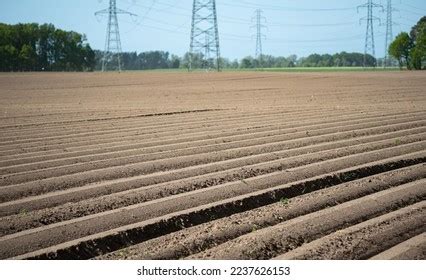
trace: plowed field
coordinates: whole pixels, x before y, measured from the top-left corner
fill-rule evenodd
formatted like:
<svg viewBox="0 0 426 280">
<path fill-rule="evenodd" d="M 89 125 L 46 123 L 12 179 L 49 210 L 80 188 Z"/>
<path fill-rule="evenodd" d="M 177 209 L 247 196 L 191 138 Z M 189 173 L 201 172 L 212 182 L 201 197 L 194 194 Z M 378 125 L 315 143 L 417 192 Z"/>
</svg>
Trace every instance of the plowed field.
<svg viewBox="0 0 426 280">
<path fill-rule="evenodd" d="M 426 74 L 421 72 L 399 73 L 363 72 L 357 73 L 74 73 L 0 74 L 0 259 L 337 259 L 426 259 Z"/>
</svg>

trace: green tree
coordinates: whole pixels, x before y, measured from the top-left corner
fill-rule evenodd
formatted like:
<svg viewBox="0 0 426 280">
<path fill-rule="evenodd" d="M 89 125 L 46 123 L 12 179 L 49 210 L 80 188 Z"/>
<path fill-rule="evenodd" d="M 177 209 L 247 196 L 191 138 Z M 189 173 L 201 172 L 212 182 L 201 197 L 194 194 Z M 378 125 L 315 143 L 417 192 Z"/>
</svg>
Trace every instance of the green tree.
<svg viewBox="0 0 426 280">
<path fill-rule="evenodd" d="M 89 71 L 94 71 L 95 69 L 96 62 L 96 58 L 94 50 L 89 46 L 91 45 L 86 44 L 83 48 L 83 50 L 84 70 Z"/>
<path fill-rule="evenodd" d="M 176 55 L 171 55 L 169 66 L 169 68 L 173 69 L 177 69 L 180 68 L 180 62 L 181 64 L 180 58 Z"/>
<path fill-rule="evenodd" d="M 255 62 L 253 58 L 254 57 L 248 56 L 244 58 L 243 58 L 240 63 L 240 67 L 244 69 L 250 68 L 254 68 L 255 66 Z"/>
<path fill-rule="evenodd" d="M 190 63 L 191 60 L 191 65 L 192 69 L 202 68 L 204 63 L 203 53 L 195 53 L 191 54 L 188 52 L 189 53 L 185 53 L 184 57 L 182 58 L 181 65 L 180 63 L 181 68 L 189 69 Z"/>
<path fill-rule="evenodd" d="M 411 67 L 410 54 L 411 50 L 413 47 L 413 43 L 410 37 L 407 32 L 401 32 L 390 45 L 389 48 L 389 54 L 398 60 L 399 66 L 402 69 L 405 64 L 409 70 Z"/>
<path fill-rule="evenodd" d="M 37 61 L 37 56 L 35 51 L 32 46 L 25 44 L 24 44 L 21 49 L 18 56 L 19 60 L 19 68 L 23 70 L 24 71 L 31 71 L 35 70 Z"/>
<path fill-rule="evenodd" d="M 0 46 L 0 66 L 2 71 L 16 71 L 20 68 L 18 66 L 19 56 L 19 52 L 14 46 L 10 45 L 2 45 L 4 46 Z"/>
<path fill-rule="evenodd" d="M 410 36 L 413 41 L 416 41 L 417 39 L 418 34 L 426 23 L 426 16 L 423 16 L 417 23 L 415 26 L 413 26 L 410 32 Z"/>
<path fill-rule="evenodd" d="M 90 70 L 94 68 L 96 62 L 94 52 L 86 42 L 87 41 L 85 36 L 75 32 L 70 32 L 58 29 L 50 24 L 39 25 L 34 23 L 29 24 L 18 24 L 14 25 L 0 24 L 0 71 L 75 71 Z"/>
<path fill-rule="evenodd" d="M 38 49 L 38 64 L 39 70 L 45 71 L 44 70 L 48 71 L 52 70 L 51 66 L 53 62 L 53 46 L 54 40 L 52 35 L 55 31 L 55 27 L 51 24 L 44 24 L 39 27 L 39 33 L 38 38 L 39 36 Z"/>
<path fill-rule="evenodd" d="M 239 67 L 239 61 L 236 59 L 234 59 L 231 64 L 230 67 L 234 69 L 238 69 Z"/>
<path fill-rule="evenodd" d="M 426 17 L 424 17 L 425 21 L 421 22 L 419 22 L 416 26 L 415 37 L 414 46 L 411 51 L 410 54 L 412 63 L 412 67 L 417 70 L 420 70 L 426 67 Z"/>
</svg>

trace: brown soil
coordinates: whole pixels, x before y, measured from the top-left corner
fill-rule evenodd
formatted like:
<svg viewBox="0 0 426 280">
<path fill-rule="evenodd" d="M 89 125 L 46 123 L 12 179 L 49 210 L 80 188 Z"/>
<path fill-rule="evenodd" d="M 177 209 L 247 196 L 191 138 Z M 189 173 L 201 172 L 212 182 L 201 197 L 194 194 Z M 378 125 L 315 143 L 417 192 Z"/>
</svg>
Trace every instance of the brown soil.
<svg viewBox="0 0 426 280">
<path fill-rule="evenodd" d="M 213 258 L 256 259 L 281 258 L 331 259 L 424 259 L 424 184 L 426 153 L 426 78 L 424 73 L 366 73 L 178 73 L 80 73 L 0 74 L 0 258 L 83 259 L 144 259 Z"/>
<path fill-rule="evenodd" d="M 369 259 L 376 260 L 425 260 L 426 258 L 426 233 L 424 232 L 408 240 L 396 245 L 393 247 Z M 424 216 L 421 218 L 424 219 Z"/>
<path fill-rule="evenodd" d="M 264 228 L 275 225 L 287 220 L 333 206 L 382 190 L 394 187 L 408 182 L 414 178 L 421 178 L 425 176 L 422 165 L 416 165 L 371 176 L 292 198 L 255 209 L 189 228 L 167 235 L 99 257 L 99 259 L 117 259 L 121 258 L 132 259 L 174 259 L 188 256 L 216 246 L 239 236 Z"/>
<path fill-rule="evenodd" d="M 326 237 L 313 241 L 277 258 L 278 259 L 366 259 L 376 254 L 415 235 L 426 231 L 426 204 L 423 202 L 415 206 L 410 206 L 379 217 L 336 232 Z"/>
</svg>

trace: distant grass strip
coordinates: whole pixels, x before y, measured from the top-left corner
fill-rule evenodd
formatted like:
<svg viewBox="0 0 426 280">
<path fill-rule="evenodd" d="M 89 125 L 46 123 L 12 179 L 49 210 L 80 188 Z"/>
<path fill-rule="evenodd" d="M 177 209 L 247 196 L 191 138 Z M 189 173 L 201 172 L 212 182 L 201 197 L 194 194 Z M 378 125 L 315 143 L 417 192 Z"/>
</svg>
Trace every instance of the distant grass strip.
<svg viewBox="0 0 426 280">
<path fill-rule="evenodd" d="M 290 67 L 286 68 L 243 68 L 233 69 L 229 68 L 220 70 L 223 72 L 297 72 L 295 73 L 305 72 L 309 73 L 310 72 L 390 72 L 401 71 L 398 67 L 386 68 L 378 67 L 374 68 L 352 67 Z M 165 69 L 143 70 L 126 70 L 123 72 L 143 72 L 166 73 L 188 73 L 188 70 L 180 68 L 181 69 Z M 209 70 L 195 69 L 190 72 L 198 73 L 203 72 L 217 72 L 213 69 Z"/>
<path fill-rule="evenodd" d="M 370 71 L 379 72 L 400 71 L 398 67 L 392 68 L 386 68 L 378 67 L 374 68 L 352 67 L 293 67 L 291 68 L 271 68 L 255 69 L 256 71 L 275 72 L 359 72 Z"/>
</svg>

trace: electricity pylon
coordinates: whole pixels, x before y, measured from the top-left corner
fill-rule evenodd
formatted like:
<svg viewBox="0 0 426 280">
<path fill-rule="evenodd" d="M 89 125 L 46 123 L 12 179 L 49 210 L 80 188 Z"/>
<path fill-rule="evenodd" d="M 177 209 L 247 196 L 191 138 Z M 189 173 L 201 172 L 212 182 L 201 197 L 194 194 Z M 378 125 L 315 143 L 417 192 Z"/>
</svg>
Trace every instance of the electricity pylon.
<svg viewBox="0 0 426 280">
<path fill-rule="evenodd" d="M 387 0 L 387 4 L 386 13 L 387 14 L 386 19 L 386 27 L 385 48 L 385 55 L 383 64 L 384 68 L 388 67 L 391 63 L 391 59 L 388 52 L 389 46 L 391 43 L 393 39 L 393 27 L 394 21 L 393 23 L 392 15 L 393 11 L 397 10 L 393 8 L 392 4 L 392 0 Z"/>
<path fill-rule="evenodd" d="M 264 34 L 262 34 L 263 27 L 264 28 L 266 28 L 266 25 L 262 24 L 262 22 L 266 22 L 266 18 L 262 15 L 263 11 L 261 9 L 257 9 L 255 12 L 255 16 L 252 18 L 252 22 L 256 22 L 255 25 L 251 26 L 251 27 L 256 29 L 256 48 L 255 57 L 258 61 L 260 65 L 260 67 L 263 67 L 262 58 L 263 58 L 262 39 L 266 38 Z"/>
<path fill-rule="evenodd" d="M 360 19 L 360 22 L 364 20 L 368 21 L 367 22 L 366 35 L 365 42 L 364 59 L 363 66 L 366 67 L 367 65 L 367 55 L 370 54 L 375 58 L 375 49 L 374 30 L 374 26 L 373 22 L 377 20 L 378 21 L 380 22 L 380 18 L 374 16 L 373 13 L 373 9 L 376 8 L 381 8 L 383 12 L 383 6 L 372 2 L 374 1 L 372 0 L 367 0 L 369 1 L 365 4 L 357 7 L 358 13 L 360 8 L 367 8 L 367 16 Z M 375 64 L 374 67 L 376 66 Z"/>
<path fill-rule="evenodd" d="M 108 21 L 106 37 L 105 46 L 105 50 L 103 55 L 102 64 L 102 72 L 108 71 L 108 63 L 112 61 L 116 54 L 118 64 L 117 68 L 120 73 L 122 69 L 121 64 L 121 55 L 122 51 L 121 44 L 117 14 L 127 14 L 131 16 L 136 16 L 135 14 L 119 9 L 116 4 L 116 0 L 109 0 L 109 8 L 96 12 L 95 15 L 108 14 Z"/>
<path fill-rule="evenodd" d="M 194 0 L 193 5 L 190 46 L 189 59 L 189 70 L 192 70 L 193 66 L 193 62 L 194 55 L 198 55 L 203 54 L 204 66 L 208 70 L 211 60 L 216 60 L 216 67 L 217 71 L 220 71 L 220 53 L 219 36 L 217 20 L 216 0 Z M 212 59 L 211 55 L 215 55 Z"/>
</svg>

